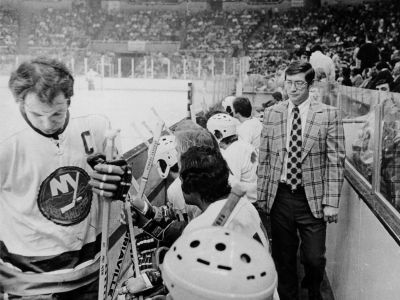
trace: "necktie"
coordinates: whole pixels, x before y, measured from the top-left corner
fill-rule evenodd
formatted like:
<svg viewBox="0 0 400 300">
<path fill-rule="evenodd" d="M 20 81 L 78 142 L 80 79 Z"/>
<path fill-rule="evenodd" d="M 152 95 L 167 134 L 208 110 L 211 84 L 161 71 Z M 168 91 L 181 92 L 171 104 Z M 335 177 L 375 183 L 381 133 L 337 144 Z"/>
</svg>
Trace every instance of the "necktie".
<svg viewBox="0 0 400 300">
<path fill-rule="evenodd" d="M 302 136 L 302 132 L 301 121 L 299 109 L 296 105 L 293 109 L 293 118 L 292 127 L 290 135 L 289 148 L 288 152 L 287 173 L 287 185 L 288 183 L 293 191 L 297 189 L 300 185 L 302 180 L 301 167 L 301 158 Z"/>
</svg>

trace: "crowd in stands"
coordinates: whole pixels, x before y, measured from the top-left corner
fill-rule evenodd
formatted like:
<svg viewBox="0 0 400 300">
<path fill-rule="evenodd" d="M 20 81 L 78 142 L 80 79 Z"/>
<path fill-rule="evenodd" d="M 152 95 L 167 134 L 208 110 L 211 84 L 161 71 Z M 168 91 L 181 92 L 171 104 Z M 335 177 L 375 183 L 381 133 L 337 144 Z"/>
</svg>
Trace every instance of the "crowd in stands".
<svg viewBox="0 0 400 300">
<path fill-rule="evenodd" d="M 317 9 L 293 9 L 280 12 L 276 10 L 190 11 L 171 11 L 149 10 L 110 12 L 104 10 L 89 8 L 82 3 L 76 3 L 68 10 L 48 8 L 33 16 L 29 46 L 37 47 L 56 48 L 55 53 L 73 51 L 80 48 L 80 55 L 86 52 L 91 40 L 118 41 L 138 40 L 155 41 L 181 41 L 181 51 L 173 54 L 151 54 L 156 67 L 155 74 L 167 73 L 167 61 L 171 63 L 173 78 L 179 77 L 184 73 L 198 75 L 198 60 L 201 59 L 201 74 L 213 74 L 212 69 L 216 63 L 210 56 L 225 58 L 250 55 L 250 73 L 264 75 L 264 83 L 259 80 L 258 88 L 272 89 L 272 80 L 292 59 L 310 58 L 312 46 L 319 44 L 323 47 L 323 53 L 333 60 L 335 67 L 335 79 L 346 85 L 374 88 L 379 81 L 386 80 L 389 85 L 392 80 L 387 74 L 391 72 L 391 77 L 396 77 L 392 72 L 395 64 L 400 58 L 400 35 L 397 29 L 400 25 L 400 2 L 392 0 L 383 2 L 378 1 L 359 5 L 324 6 Z M 0 12 L 1 23 L 5 25 L 1 33 L 1 44 L 15 47 L 18 33 L 17 18 L 14 11 L 2 8 Z M 365 68 L 357 64 L 357 52 L 364 43 L 366 35 L 374 37 L 373 43 L 379 51 L 379 61 Z M 138 60 L 137 73 L 144 73 L 144 61 Z M 183 59 L 188 62 L 186 72 L 183 72 Z M 328 75 L 317 71 L 322 80 Z M 378 73 L 378 80 L 371 80 Z"/>
<path fill-rule="evenodd" d="M 17 12 L 13 9 L 8 8 L 10 7 L 0 5 L 0 22 L 1 26 L 0 35 L 0 47 L 3 48 L 2 53 L 15 53 L 15 46 L 17 41 L 18 35 L 18 23 Z"/>
<path fill-rule="evenodd" d="M 208 12 L 210 11 L 201 12 L 188 16 L 186 23 L 186 29 L 187 33 L 186 42 L 186 48 L 193 50 L 218 51 L 229 55 L 233 55 L 234 50 L 244 44 L 255 29 L 263 19 L 264 11 L 250 10 L 246 10 L 244 11 L 220 11 Z"/>
<path fill-rule="evenodd" d="M 50 8 L 46 8 L 39 14 L 34 16 L 32 22 L 32 28 L 29 40 L 29 45 L 41 47 L 80 48 L 87 47 L 91 39 L 95 38 L 106 21 L 107 15 L 100 10 L 89 9 L 87 6 L 81 3 L 73 3 L 70 10 L 62 10 Z"/>
<path fill-rule="evenodd" d="M 109 23 L 109 27 L 107 29 L 99 39 L 107 41 L 124 41 L 128 40 L 153 41 L 175 41 L 180 39 L 180 29 L 182 26 L 182 19 L 179 12 L 172 11 L 148 10 L 150 11 L 118 12 L 116 15 L 110 14 L 106 17 Z"/>
</svg>

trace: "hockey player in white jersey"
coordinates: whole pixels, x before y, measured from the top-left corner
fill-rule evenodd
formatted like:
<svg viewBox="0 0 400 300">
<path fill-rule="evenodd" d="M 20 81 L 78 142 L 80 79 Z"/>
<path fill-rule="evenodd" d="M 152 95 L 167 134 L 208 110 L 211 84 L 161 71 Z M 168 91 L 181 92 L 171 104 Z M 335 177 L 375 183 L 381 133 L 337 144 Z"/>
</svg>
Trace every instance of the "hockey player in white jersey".
<svg viewBox="0 0 400 300">
<path fill-rule="evenodd" d="M 221 113 L 212 116 L 207 122 L 207 129 L 217 138 L 223 156 L 227 162 L 230 169 L 233 174 L 230 178 L 230 184 L 233 185 L 240 184 L 243 190 L 245 190 L 247 198 L 252 202 L 256 202 L 256 191 L 257 179 L 256 172 L 258 159 L 257 154 L 253 146 L 248 143 L 238 139 L 236 128 L 236 123 L 234 118 L 226 114 Z"/>
<path fill-rule="evenodd" d="M 233 109 L 233 117 L 239 120 L 240 123 L 237 127 L 237 133 L 239 140 L 242 140 L 250 144 L 255 148 L 257 153 L 260 146 L 260 139 L 262 128 L 262 124 L 258 118 L 252 118 L 252 107 L 251 103 L 249 99 L 244 97 L 236 97 L 233 101 L 232 105 Z"/>
<path fill-rule="evenodd" d="M 9 86 L 18 106 L 16 112 L 0 130 L 0 292 L 10 299 L 97 299 L 99 265 L 98 258 L 101 231 L 99 201 L 89 185 L 91 169 L 87 162 L 87 157 L 96 152 L 103 152 L 105 143 L 105 135 L 110 126 L 109 122 L 105 117 L 92 115 L 76 118 L 70 116 L 69 109 L 73 92 L 74 79 L 64 64 L 56 60 L 39 58 L 21 64 L 11 76 Z"/>
<path fill-rule="evenodd" d="M 205 299 L 271 299 L 276 285 L 277 278 L 269 252 L 268 239 L 262 227 L 258 213 L 252 204 L 245 198 L 240 198 L 235 206 L 229 211 L 224 211 L 223 215 L 227 217 L 224 225 L 230 233 L 243 235 L 246 242 L 242 244 L 238 243 L 235 247 L 231 248 L 232 244 L 226 248 L 219 248 L 220 243 L 216 242 L 221 236 L 217 235 L 217 230 L 208 231 L 208 235 L 215 243 L 214 245 L 208 244 L 204 235 L 201 239 L 200 245 L 202 254 L 198 253 L 204 260 L 204 277 L 206 281 L 201 280 L 202 276 L 191 275 L 188 281 L 193 288 L 186 290 L 181 284 L 186 280 L 177 281 L 172 266 L 167 263 L 166 268 L 162 267 L 162 275 L 165 282 L 174 299 Z M 229 169 L 227 164 L 218 149 L 194 146 L 188 149 L 181 157 L 181 169 L 182 189 L 184 193 L 186 202 L 197 206 L 202 210 L 202 214 L 189 222 L 184 231 L 181 238 L 172 246 L 170 251 L 176 255 L 182 255 L 179 241 L 188 236 L 192 236 L 201 229 L 209 229 L 214 223 L 226 203 L 233 200 L 227 198 L 231 191 L 228 181 L 229 175 Z M 270 283 L 262 288 L 259 284 L 257 290 L 266 292 L 259 294 L 246 293 L 255 286 L 247 286 L 246 291 L 242 290 L 243 294 L 233 297 L 235 293 L 232 289 L 228 296 L 221 290 L 220 297 L 214 298 L 218 292 L 218 285 L 212 285 L 213 280 L 217 280 L 218 275 L 226 274 L 219 278 L 219 285 L 227 287 L 231 285 L 234 274 L 223 268 L 213 279 L 208 278 L 207 271 L 214 272 L 211 267 L 207 270 L 206 264 L 214 259 L 205 253 L 211 254 L 215 249 L 219 255 L 219 264 L 228 263 L 223 256 L 225 249 L 230 256 L 235 251 L 246 253 L 251 253 L 255 246 L 259 253 L 264 253 L 269 265 L 268 274 L 272 275 Z M 120 292 L 136 294 L 150 289 L 161 283 L 159 270 L 148 270 L 139 277 L 129 279 L 124 285 Z M 183 258 L 178 256 L 179 260 L 183 259 L 181 266 L 176 265 L 178 273 L 186 268 L 190 274 L 190 268 L 201 269 L 201 265 L 194 266 L 189 259 L 190 253 L 186 253 Z M 239 261 L 231 260 L 229 268 L 243 271 Z M 200 249 L 195 249 L 199 244 L 192 243 L 191 248 L 195 251 Z M 177 294 L 175 288 L 182 289 Z M 199 291 L 195 290 L 198 283 Z M 201 289 L 204 293 L 199 294 Z"/>
</svg>

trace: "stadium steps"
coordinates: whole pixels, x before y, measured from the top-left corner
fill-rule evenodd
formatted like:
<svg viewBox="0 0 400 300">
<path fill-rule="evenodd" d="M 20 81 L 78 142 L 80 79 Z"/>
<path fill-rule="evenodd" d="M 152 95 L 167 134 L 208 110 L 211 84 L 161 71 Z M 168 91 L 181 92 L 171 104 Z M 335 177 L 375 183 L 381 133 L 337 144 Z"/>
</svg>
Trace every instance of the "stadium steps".
<svg viewBox="0 0 400 300">
<path fill-rule="evenodd" d="M 33 14 L 29 10 L 25 9 L 21 9 L 19 15 L 18 23 L 19 23 L 18 41 L 17 44 L 17 53 L 20 54 L 27 54 L 28 52 L 28 47 L 29 37 L 31 30 L 31 26 Z"/>
</svg>

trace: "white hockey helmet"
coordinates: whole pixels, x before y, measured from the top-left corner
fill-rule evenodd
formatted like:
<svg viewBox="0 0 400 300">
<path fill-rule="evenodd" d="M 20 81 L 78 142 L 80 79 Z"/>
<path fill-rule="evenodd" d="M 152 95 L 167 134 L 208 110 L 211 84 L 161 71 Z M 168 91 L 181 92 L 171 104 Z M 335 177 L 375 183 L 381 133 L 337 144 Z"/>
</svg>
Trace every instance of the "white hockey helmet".
<svg viewBox="0 0 400 300">
<path fill-rule="evenodd" d="M 208 121 L 207 122 L 207 128 L 217 139 L 219 141 L 224 138 L 237 134 L 236 128 L 237 124 L 237 120 L 229 115 L 224 113 L 219 113 L 210 117 Z"/>
<path fill-rule="evenodd" d="M 229 113 L 233 113 L 233 101 L 235 100 L 236 96 L 229 96 L 225 97 L 221 104 L 222 104 L 223 107 L 225 111 L 227 111 Z"/>
<path fill-rule="evenodd" d="M 175 147 L 176 145 L 175 140 L 175 136 L 171 135 L 165 135 L 160 138 L 156 153 L 154 159 L 154 164 L 156 164 L 158 172 L 161 178 L 166 178 L 168 175 L 171 167 L 178 163 L 177 156 L 177 152 Z"/>
<path fill-rule="evenodd" d="M 183 234 L 172 246 L 165 256 L 161 269 L 164 282 L 174 300 L 204 300 L 208 299 L 217 300 L 237 299 L 246 300 L 272 300 L 277 284 L 277 275 L 273 261 L 267 249 L 254 239 L 228 229 L 220 227 L 206 227 Z"/>
</svg>

